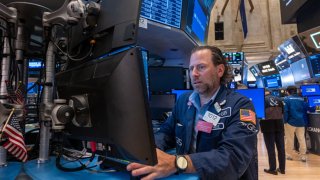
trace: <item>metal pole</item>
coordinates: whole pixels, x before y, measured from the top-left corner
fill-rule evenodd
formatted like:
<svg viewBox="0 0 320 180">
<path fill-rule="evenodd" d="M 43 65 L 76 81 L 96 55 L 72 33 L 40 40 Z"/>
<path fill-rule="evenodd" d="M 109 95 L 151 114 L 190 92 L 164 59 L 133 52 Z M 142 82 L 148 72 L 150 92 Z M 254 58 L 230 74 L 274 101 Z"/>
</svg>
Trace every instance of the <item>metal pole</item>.
<svg viewBox="0 0 320 180">
<path fill-rule="evenodd" d="M 55 70 L 55 54 L 56 49 L 53 43 L 54 42 L 49 41 L 46 57 L 45 84 L 43 92 L 42 105 L 41 104 L 40 115 L 41 122 L 40 131 L 40 150 L 39 154 L 38 163 L 44 163 L 48 161 L 49 159 L 49 141 L 50 137 L 51 119 L 51 113 L 53 105 L 53 89 Z"/>
</svg>

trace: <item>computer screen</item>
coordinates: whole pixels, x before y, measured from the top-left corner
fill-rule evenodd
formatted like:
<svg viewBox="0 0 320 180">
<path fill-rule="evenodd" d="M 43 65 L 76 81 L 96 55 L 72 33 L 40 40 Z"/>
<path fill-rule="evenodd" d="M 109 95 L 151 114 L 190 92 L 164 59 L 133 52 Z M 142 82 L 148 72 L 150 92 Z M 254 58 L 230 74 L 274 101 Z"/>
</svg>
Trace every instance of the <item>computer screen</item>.
<svg viewBox="0 0 320 180">
<path fill-rule="evenodd" d="M 316 27 L 301 33 L 299 33 L 299 36 L 309 56 L 310 55 L 316 54 L 320 53 L 320 27 Z"/>
<path fill-rule="evenodd" d="M 186 17 L 186 24 L 184 28 L 183 28 L 187 34 L 191 36 L 199 45 L 203 45 L 207 43 L 208 27 L 209 27 L 210 17 L 210 13 L 202 4 L 199 0 L 188 0 L 187 9 L 187 13 L 185 19 Z"/>
<path fill-rule="evenodd" d="M 229 65 L 230 64 L 241 65 L 244 59 L 244 53 L 242 52 L 224 52 L 223 54 L 225 58 Z"/>
<path fill-rule="evenodd" d="M 319 78 L 320 78 L 320 54 L 315 54 L 313 55 L 312 55 L 308 57 L 311 67 L 312 73 L 312 77 Z"/>
<path fill-rule="evenodd" d="M 176 100 L 176 95 L 174 94 L 157 94 L 155 95 L 151 95 L 149 101 L 151 113 L 152 120 L 165 120 L 163 115 L 167 112 L 171 112 L 175 104 Z"/>
<path fill-rule="evenodd" d="M 43 67 L 42 60 L 38 59 L 29 59 L 28 65 L 29 69 L 39 69 Z"/>
<path fill-rule="evenodd" d="M 140 0 L 104 0 L 98 2 L 101 6 L 99 14 L 97 21 L 96 26 L 90 29 L 84 29 L 82 23 L 78 23 L 76 26 L 72 26 L 68 32 L 71 36 L 68 43 L 69 47 L 69 55 L 75 58 L 79 58 L 84 57 L 91 51 L 91 56 L 86 59 L 91 60 L 102 56 L 116 49 L 131 45 L 136 43 L 137 39 L 137 35 L 138 25 L 140 13 Z M 92 49 L 89 42 L 93 39 L 95 40 L 95 44 Z M 82 61 L 80 62 L 76 62 L 76 66 L 77 65 L 86 61 Z M 75 63 L 71 61 L 72 65 Z"/>
<path fill-rule="evenodd" d="M 184 69 L 181 67 L 149 67 L 149 71 L 150 89 L 151 92 L 171 92 L 172 89 L 184 89 L 185 87 L 185 82 Z"/>
<path fill-rule="evenodd" d="M 315 96 L 320 95 L 320 85 L 318 84 L 309 84 L 307 85 L 302 85 L 300 86 L 302 94 L 302 96 Z"/>
<path fill-rule="evenodd" d="M 311 76 L 307 62 L 306 58 L 302 59 L 296 62 L 291 64 L 291 69 L 295 82 L 297 82 L 309 79 L 310 77 L 311 79 Z"/>
<path fill-rule="evenodd" d="M 180 96 L 181 95 L 188 92 L 192 92 L 194 90 L 186 89 L 181 90 L 183 89 L 173 89 L 171 92 L 171 93 L 176 95 L 176 99 L 178 99 Z"/>
<path fill-rule="evenodd" d="M 261 119 L 265 119 L 265 101 L 264 88 L 258 88 L 254 89 L 238 89 L 235 91 L 249 98 L 252 102 L 254 106 L 256 113 L 257 118 Z"/>
<path fill-rule="evenodd" d="M 75 109 L 75 117 L 71 122 L 67 123 L 64 133 L 67 137 L 83 140 L 105 143 L 108 156 L 151 165 L 155 165 L 157 162 L 155 146 L 147 93 L 144 68 L 141 55 L 141 50 L 137 48 L 130 49 L 101 59 L 92 60 L 69 70 L 57 73 L 56 77 L 56 81 L 59 98 L 65 99 L 69 101 L 69 105 Z"/>
<path fill-rule="evenodd" d="M 280 75 L 278 74 L 275 75 L 265 76 L 262 77 L 264 83 L 264 87 L 267 88 L 277 88 L 282 87 Z"/>
<path fill-rule="evenodd" d="M 154 21 L 167 25 L 177 28 L 180 28 L 181 20 L 181 14 L 182 10 L 183 2 L 182 0 L 165 0 L 159 1 L 161 0 L 142 0 L 141 11 L 140 16 L 148 19 Z"/>
<path fill-rule="evenodd" d="M 320 106 L 320 96 L 310 96 L 309 98 L 308 96 L 308 101 L 309 107 L 311 107 Z"/>
<path fill-rule="evenodd" d="M 260 74 L 259 70 L 258 70 L 256 65 L 252 66 L 249 68 L 249 69 L 252 74 L 256 79 Z"/>
</svg>

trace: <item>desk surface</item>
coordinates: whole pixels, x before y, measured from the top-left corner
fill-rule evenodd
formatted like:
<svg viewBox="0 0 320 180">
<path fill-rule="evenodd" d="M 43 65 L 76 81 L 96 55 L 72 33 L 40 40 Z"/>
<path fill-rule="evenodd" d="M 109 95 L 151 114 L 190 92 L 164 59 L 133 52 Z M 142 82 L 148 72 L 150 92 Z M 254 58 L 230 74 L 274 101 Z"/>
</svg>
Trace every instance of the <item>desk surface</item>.
<svg viewBox="0 0 320 180">
<path fill-rule="evenodd" d="M 49 179 L 62 180 L 68 179 L 69 180 L 80 180 L 84 179 L 93 178 L 97 180 L 101 179 L 116 180 L 130 179 L 130 175 L 125 172 L 98 172 L 100 168 L 93 168 L 93 171 L 88 170 L 84 170 L 76 172 L 64 172 L 56 168 L 55 163 L 55 157 L 51 157 L 50 161 L 46 163 L 42 164 L 37 164 L 36 160 L 29 161 L 24 165 L 26 173 L 35 180 L 45 180 Z M 10 180 L 14 180 L 19 173 L 21 168 L 21 163 L 17 162 L 8 162 L 8 165 L 5 167 L 0 167 L 0 179 Z M 179 175 L 173 175 L 163 179 L 172 180 L 176 180 L 180 179 L 187 180 L 194 180 L 199 179 L 197 175 L 193 174 L 181 174 Z M 69 164 L 63 165 L 68 167 L 72 167 L 72 163 L 67 163 Z M 75 166 L 80 165 L 77 163 L 73 165 Z"/>
</svg>

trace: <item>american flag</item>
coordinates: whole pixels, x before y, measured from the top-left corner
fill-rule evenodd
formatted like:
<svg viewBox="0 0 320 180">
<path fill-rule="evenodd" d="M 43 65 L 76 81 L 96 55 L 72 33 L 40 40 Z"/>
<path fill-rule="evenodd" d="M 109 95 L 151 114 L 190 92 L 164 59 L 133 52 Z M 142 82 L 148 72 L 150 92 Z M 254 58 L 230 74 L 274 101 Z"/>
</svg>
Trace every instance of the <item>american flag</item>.
<svg viewBox="0 0 320 180">
<path fill-rule="evenodd" d="M 9 121 L 8 124 L 4 127 L 3 131 L 4 135 L 6 135 L 8 140 L 4 143 L 3 147 L 14 156 L 20 160 L 24 162 L 26 162 L 27 158 L 27 151 L 25 145 L 24 138 L 22 134 L 22 130 L 21 128 L 18 120 L 14 113 L 13 113 L 11 117 L 8 121 Z"/>
<path fill-rule="evenodd" d="M 240 120 L 246 122 L 250 122 L 254 124 L 255 126 L 256 124 L 256 117 L 255 112 L 251 111 L 253 110 L 245 109 L 240 109 Z"/>
</svg>

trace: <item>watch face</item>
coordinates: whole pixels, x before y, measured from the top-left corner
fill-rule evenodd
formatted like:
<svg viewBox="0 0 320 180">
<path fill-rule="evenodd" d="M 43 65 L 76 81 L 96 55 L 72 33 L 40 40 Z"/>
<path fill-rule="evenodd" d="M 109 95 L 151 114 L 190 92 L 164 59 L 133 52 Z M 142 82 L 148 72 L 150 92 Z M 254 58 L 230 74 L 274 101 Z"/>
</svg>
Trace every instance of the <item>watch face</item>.
<svg viewBox="0 0 320 180">
<path fill-rule="evenodd" d="M 183 170 L 187 168 L 187 159 L 183 156 L 178 156 L 176 161 L 178 168 Z"/>
</svg>

